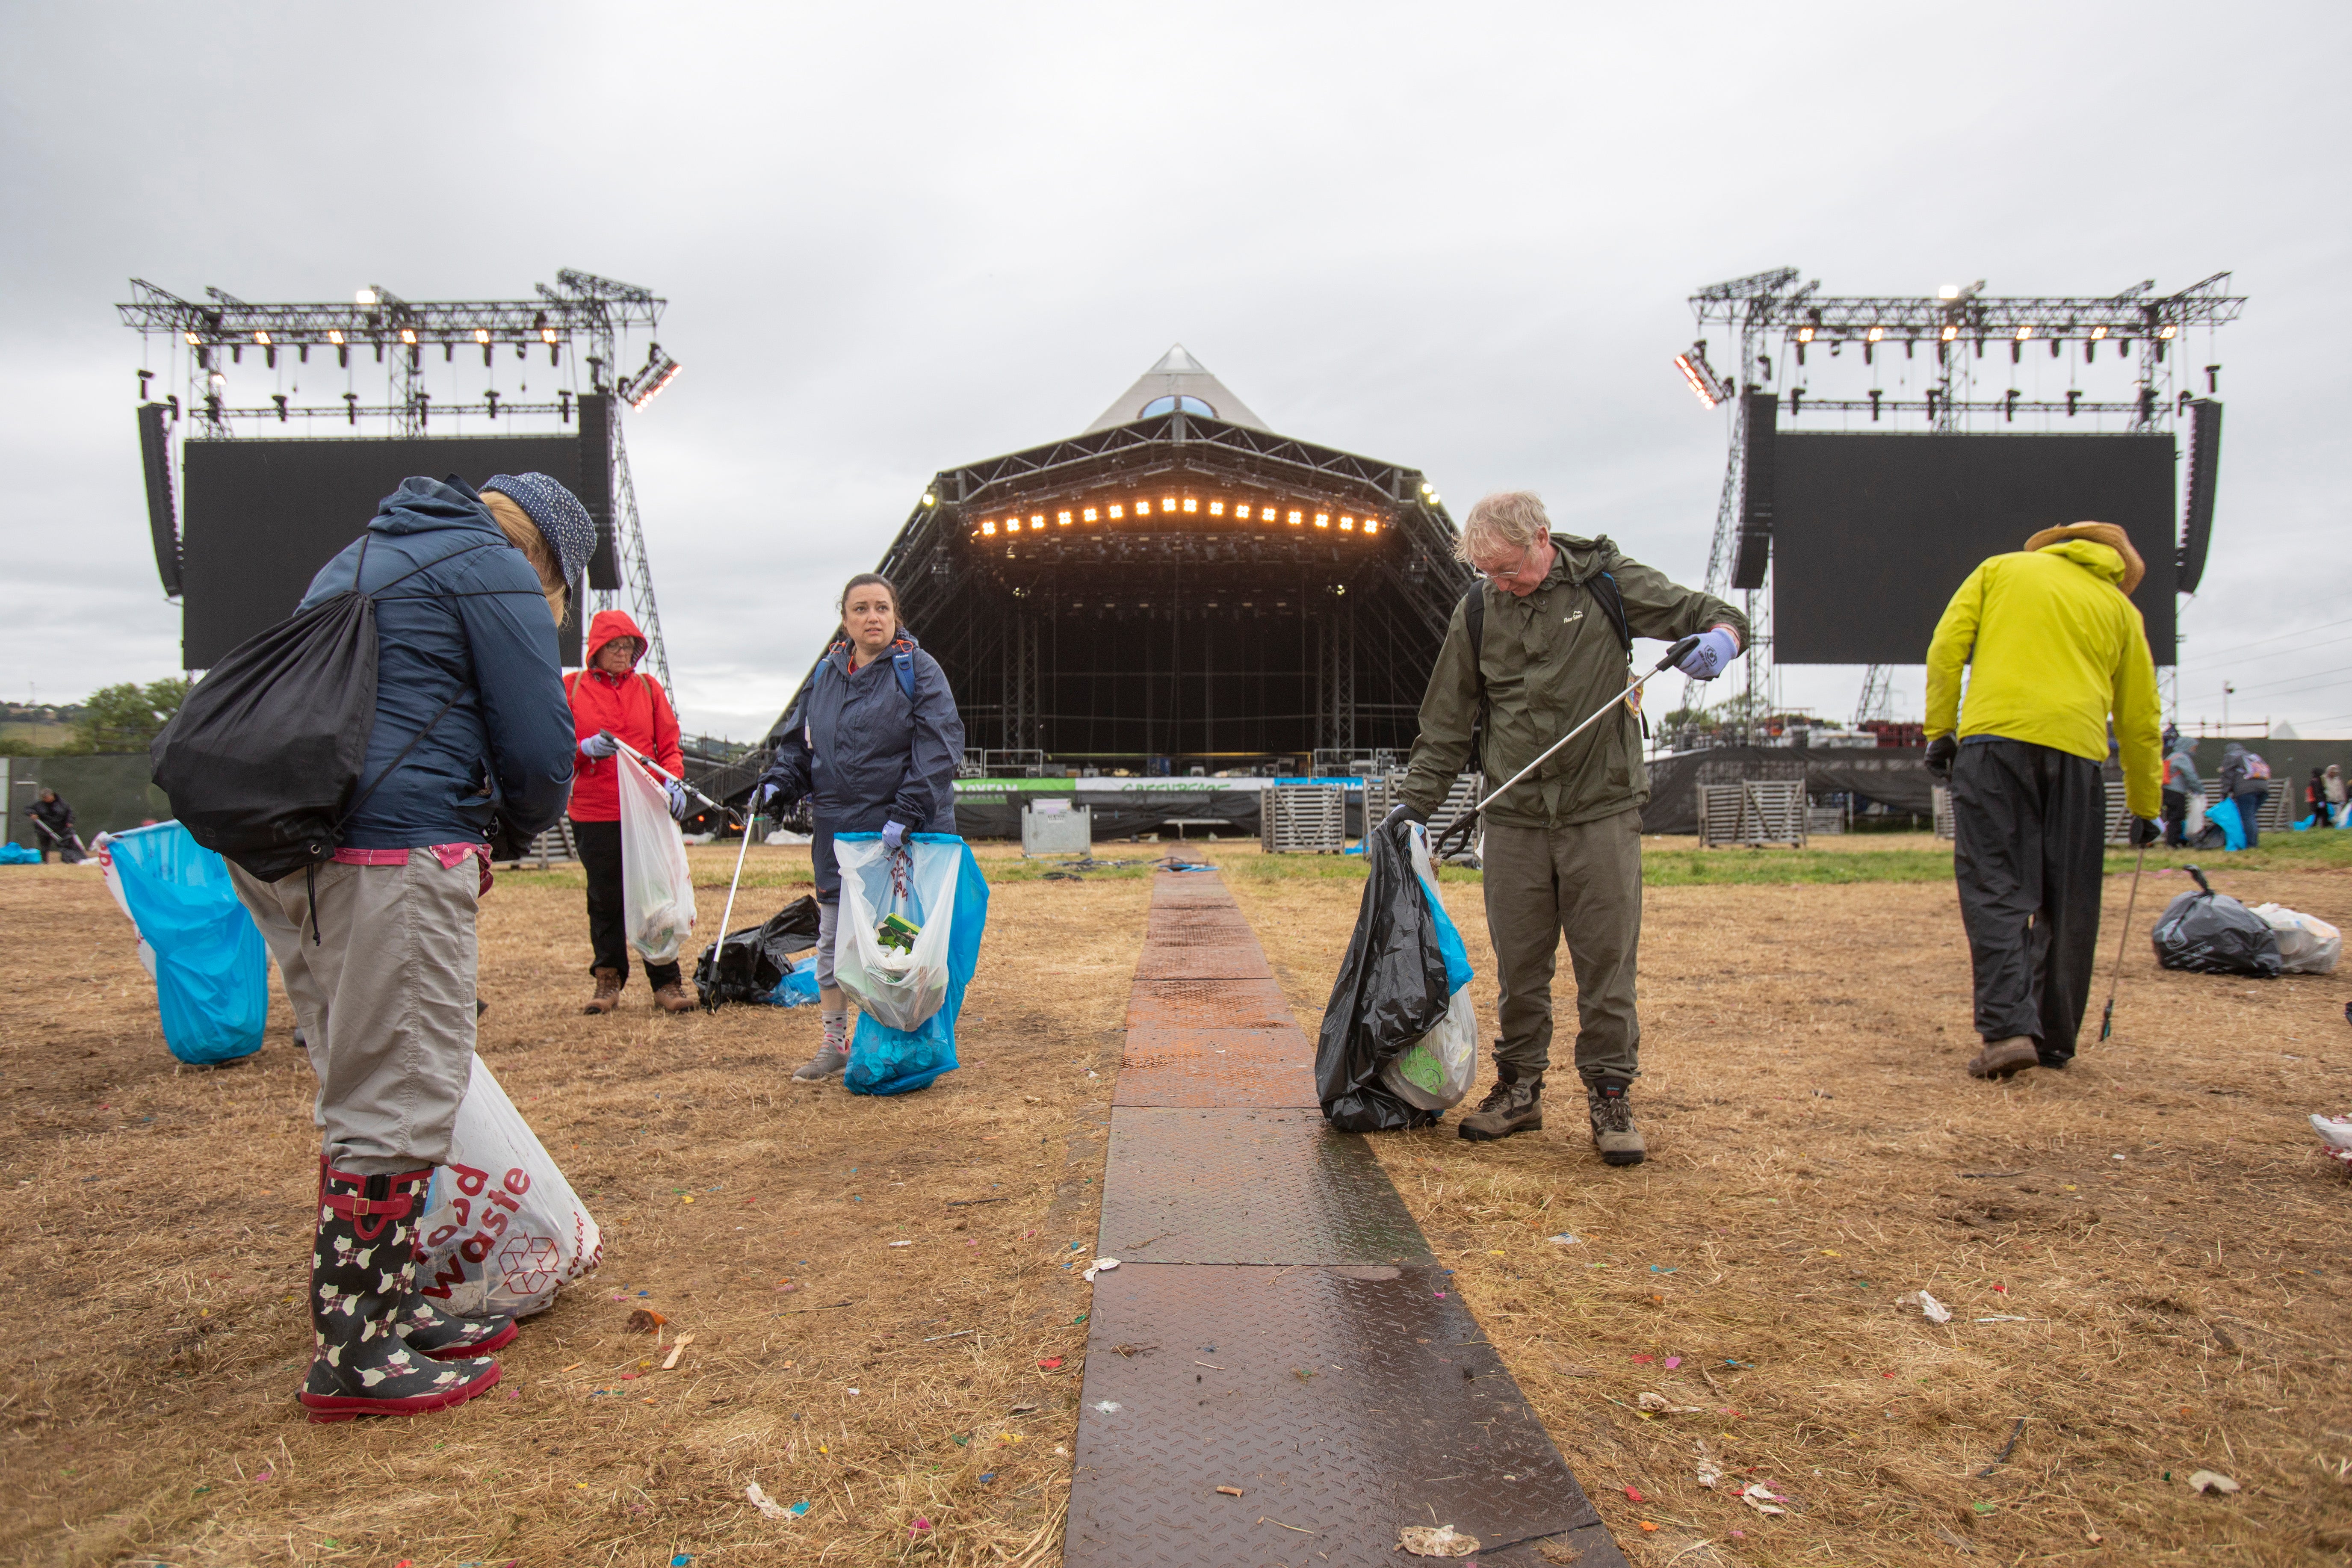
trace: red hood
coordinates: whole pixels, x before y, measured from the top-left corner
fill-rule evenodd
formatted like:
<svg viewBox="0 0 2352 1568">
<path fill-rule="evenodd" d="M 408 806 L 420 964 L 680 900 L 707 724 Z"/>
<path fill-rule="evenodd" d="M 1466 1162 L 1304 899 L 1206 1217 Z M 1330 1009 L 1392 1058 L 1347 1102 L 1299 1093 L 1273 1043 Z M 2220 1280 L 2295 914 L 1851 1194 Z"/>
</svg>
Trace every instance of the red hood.
<svg viewBox="0 0 2352 1568">
<path fill-rule="evenodd" d="M 636 643 L 636 657 L 632 663 L 633 670 L 645 655 L 647 639 L 628 614 L 616 609 L 607 609 L 595 614 L 592 620 L 585 647 L 584 663 L 593 667 L 603 646 L 616 638 L 628 637 Z"/>
</svg>

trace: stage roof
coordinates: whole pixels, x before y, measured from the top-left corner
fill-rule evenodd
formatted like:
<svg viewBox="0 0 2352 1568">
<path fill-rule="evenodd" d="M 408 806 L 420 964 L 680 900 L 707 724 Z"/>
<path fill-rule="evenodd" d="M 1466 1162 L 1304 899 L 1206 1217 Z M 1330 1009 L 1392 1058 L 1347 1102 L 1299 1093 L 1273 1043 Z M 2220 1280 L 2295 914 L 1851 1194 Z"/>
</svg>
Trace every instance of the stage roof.
<svg viewBox="0 0 2352 1568">
<path fill-rule="evenodd" d="M 1200 406 L 1183 405 L 1183 412 L 1260 430 L 1270 428 L 1179 343 L 1175 345 L 1086 429 L 1090 434 L 1173 410 L 1179 399 L 1190 399 Z"/>
</svg>

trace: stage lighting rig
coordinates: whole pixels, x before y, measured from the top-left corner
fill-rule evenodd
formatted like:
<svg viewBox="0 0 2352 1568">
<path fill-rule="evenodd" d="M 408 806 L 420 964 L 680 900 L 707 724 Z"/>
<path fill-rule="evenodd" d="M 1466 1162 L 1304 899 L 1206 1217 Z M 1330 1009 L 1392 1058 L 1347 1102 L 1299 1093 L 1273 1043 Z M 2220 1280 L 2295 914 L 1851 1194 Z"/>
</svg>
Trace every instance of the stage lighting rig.
<svg viewBox="0 0 2352 1568">
<path fill-rule="evenodd" d="M 678 363 L 665 352 L 656 342 L 649 345 L 647 363 L 635 376 L 623 381 L 618 389 L 633 409 L 642 410 L 675 380 L 682 368 Z"/>
<path fill-rule="evenodd" d="M 1689 350 L 1675 357 L 1674 363 L 1705 407 L 1712 409 L 1732 397 L 1732 388 L 1715 373 L 1707 363 L 1705 340 L 1695 341 Z"/>
</svg>

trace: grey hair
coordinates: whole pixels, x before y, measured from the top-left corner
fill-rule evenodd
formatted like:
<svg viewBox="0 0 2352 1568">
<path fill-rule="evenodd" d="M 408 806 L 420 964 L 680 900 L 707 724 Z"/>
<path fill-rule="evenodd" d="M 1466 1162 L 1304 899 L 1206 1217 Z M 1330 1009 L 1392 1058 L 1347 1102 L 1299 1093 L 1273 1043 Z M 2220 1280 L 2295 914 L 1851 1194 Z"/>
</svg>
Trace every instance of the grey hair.
<svg viewBox="0 0 2352 1568">
<path fill-rule="evenodd" d="M 1549 535 L 1550 522 L 1540 498 L 1531 491 L 1507 491 L 1489 494 L 1474 504 L 1465 519 L 1453 553 L 1459 560 L 1473 563 L 1476 555 L 1495 556 L 1506 552 L 1524 552 Z"/>
</svg>

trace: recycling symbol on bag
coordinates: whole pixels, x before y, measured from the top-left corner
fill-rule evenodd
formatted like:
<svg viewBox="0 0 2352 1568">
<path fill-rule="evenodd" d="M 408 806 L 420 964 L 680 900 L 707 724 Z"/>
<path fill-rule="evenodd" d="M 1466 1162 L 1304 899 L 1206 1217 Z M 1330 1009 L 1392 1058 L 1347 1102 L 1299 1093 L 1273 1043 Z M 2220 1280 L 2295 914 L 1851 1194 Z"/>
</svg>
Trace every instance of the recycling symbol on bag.
<svg viewBox="0 0 2352 1568">
<path fill-rule="evenodd" d="M 497 1260 L 507 1290 L 520 1296 L 533 1296 L 548 1288 L 554 1281 L 562 1263 L 552 1237 L 519 1236 L 509 1238 L 499 1251 Z"/>
</svg>

